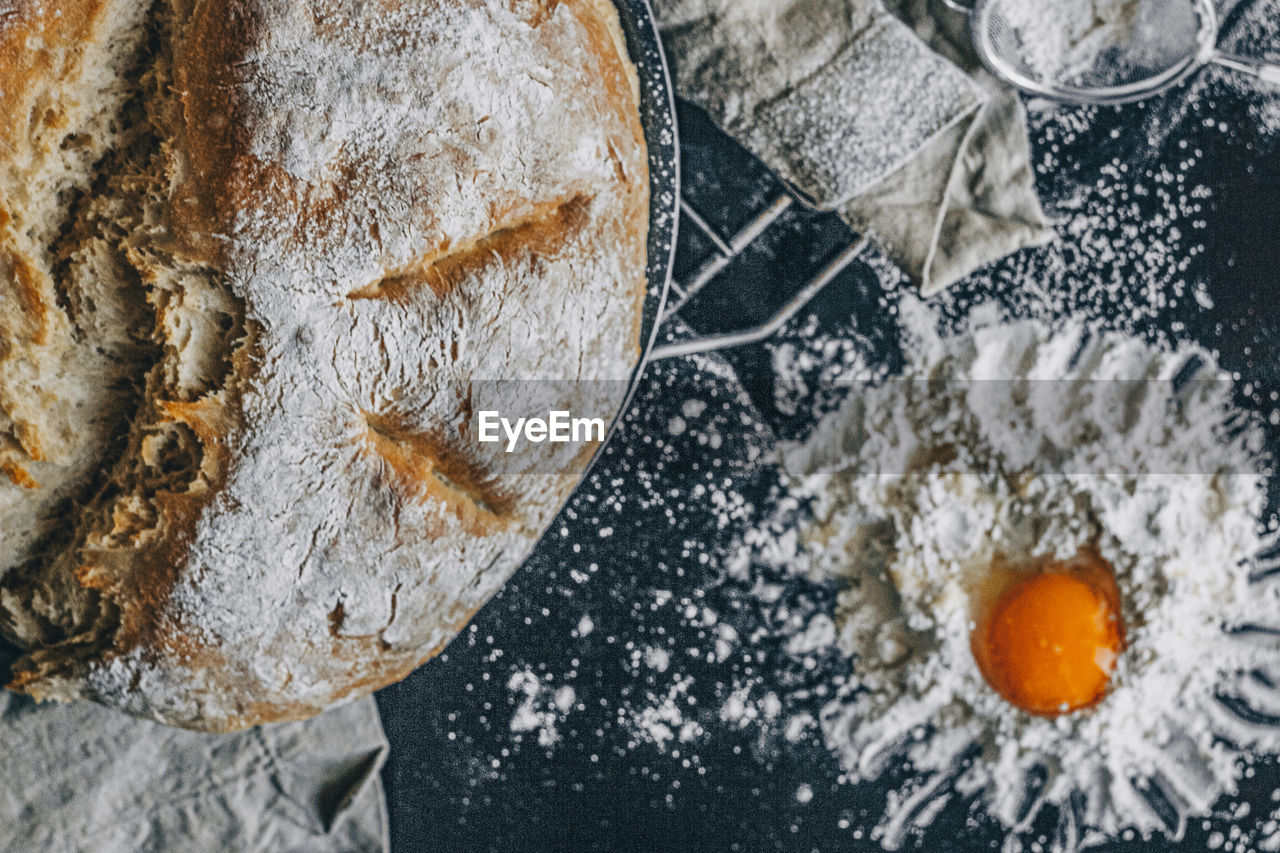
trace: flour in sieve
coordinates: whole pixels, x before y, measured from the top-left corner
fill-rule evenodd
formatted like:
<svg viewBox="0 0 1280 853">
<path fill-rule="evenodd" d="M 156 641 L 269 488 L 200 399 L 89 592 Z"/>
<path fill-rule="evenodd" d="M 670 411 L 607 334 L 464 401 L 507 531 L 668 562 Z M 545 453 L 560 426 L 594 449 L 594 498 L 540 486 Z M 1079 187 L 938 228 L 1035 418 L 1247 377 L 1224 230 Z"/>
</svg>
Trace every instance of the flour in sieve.
<svg viewBox="0 0 1280 853">
<path fill-rule="evenodd" d="M 1232 627 L 1274 623 L 1280 585 L 1259 575 L 1256 559 L 1269 546 L 1259 527 L 1266 494 L 1260 431 L 1231 406 L 1231 386 L 1220 379 L 1210 354 L 1194 347 L 1163 348 L 1116 333 L 1091 336 L 1074 324 L 1000 323 L 992 311 L 978 311 L 966 331 L 945 340 L 936 334 L 933 315 L 912 299 L 903 306 L 910 365 L 903 380 L 861 388 L 807 440 L 783 452 L 795 493 L 811 498 L 814 518 L 802 534 L 809 576 L 834 579 L 843 589 L 836 606 L 836 642 L 853 671 L 822 712 L 822 730 L 851 780 L 869 780 L 907 759 L 920 776 L 891 799 L 875 834 L 886 848 L 899 846 L 913 828 L 928 824 L 953 794 L 979 795 L 1016 840 L 1047 804 L 1059 809 L 1057 848 L 1072 849 L 1098 843 L 1125 830 L 1181 836 L 1188 818 L 1209 814 L 1219 796 L 1231 792 L 1254 754 L 1280 751 L 1280 728 L 1260 723 L 1243 709 L 1277 717 L 1280 708 L 1280 642 L 1275 635 Z M 1093 709 L 1049 720 L 1019 712 L 988 688 L 970 655 L 968 581 L 999 550 L 1013 557 L 1072 556 L 1085 543 L 1093 543 L 1116 570 L 1129 637 L 1105 699 Z M 819 615 L 805 633 L 824 634 Z"/>
<path fill-rule="evenodd" d="M 1132 36 L 1140 17 L 1150 17 L 1151 7 L 1160 5 L 1149 0 L 1058 0 L 1052 3 L 1041 0 L 1008 0 L 1000 5 L 1001 15 L 1017 36 L 1020 57 L 1037 80 L 1053 83 L 1066 83 L 1092 70 L 1105 50 L 1126 43 Z"/>
</svg>

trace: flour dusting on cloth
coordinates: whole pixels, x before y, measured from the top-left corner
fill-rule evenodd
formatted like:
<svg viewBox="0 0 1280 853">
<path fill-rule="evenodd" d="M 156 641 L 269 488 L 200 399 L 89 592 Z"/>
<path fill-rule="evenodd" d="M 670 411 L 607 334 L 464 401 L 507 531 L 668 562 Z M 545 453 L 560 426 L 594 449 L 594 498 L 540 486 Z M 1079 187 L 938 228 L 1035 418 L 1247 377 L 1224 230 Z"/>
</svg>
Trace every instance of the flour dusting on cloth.
<svg viewBox="0 0 1280 853">
<path fill-rule="evenodd" d="M 1069 322 L 1051 328 L 1037 321 L 1004 322 L 980 309 L 965 331 L 944 339 L 935 332 L 936 320 L 919 302 L 904 305 L 909 365 L 902 379 L 861 388 L 806 441 L 783 450 L 793 492 L 811 501 L 813 517 L 800 536 L 808 576 L 833 580 L 841 589 L 835 609 L 836 643 L 853 671 L 821 713 L 825 737 L 852 781 L 870 780 L 908 760 L 918 777 L 892 796 L 874 835 L 889 849 L 899 846 L 955 795 L 978 795 L 1016 841 L 1047 805 L 1059 812 L 1055 849 L 1074 849 L 1116 838 L 1124 830 L 1181 838 L 1189 818 L 1208 815 L 1221 795 L 1231 793 L 1255 756 L 1280 751 L 1280 579 L 1263 559 L 1275 543 L 1259 528 L 1267 493 L 1261 428 L 1232 405 L 1232 391 L 1207 352 L 1194 346 L 1160 347 L 1121 333 L 1091 334 Z M 1128 636 L 1103 699 L 1092 707 L 1050 719 L 1020 711 L 987 686 L 970 650 L 972 580 L 990 567 L 995 554 L 1066 559 L 1086 545 L 1097 550 L 1114 569 Z"/>
<path fill-rule="evenodd" d="M 668 48 L 674 57 L 679 93 L 708 111 L 713 120 L 818 207 L 836 209 L 912 161 L 933 138 L 972 114 L 986 98 L 976 84 L 953 64 L 929 49 L 906 25 L 889 14 L 879 0 L 736 0 L 732 3 L 708 3 L 703 0 L 659 0 L 654 5 Z"/>
</svg>

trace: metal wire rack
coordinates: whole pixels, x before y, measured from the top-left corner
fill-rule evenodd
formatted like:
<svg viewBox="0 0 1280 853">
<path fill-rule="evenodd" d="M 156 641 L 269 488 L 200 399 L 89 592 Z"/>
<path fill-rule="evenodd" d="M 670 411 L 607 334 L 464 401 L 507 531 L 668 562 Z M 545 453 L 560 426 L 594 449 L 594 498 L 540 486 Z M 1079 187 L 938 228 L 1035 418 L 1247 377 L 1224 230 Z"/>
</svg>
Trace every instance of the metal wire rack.
<svg viewBox="0 0 1280 853">
<path fill-rule="evenodd" d="M 715 250 L 685 282 L 672 281 L 670 302 L 660 322 L 664 323 L 676 317 L 687 304 L 776 223 L 782 215 L 799 202 L 790 194 L 782 193 L 775 196 L 762 210 L 730 237 L 723 237 L 682 194 L 680 201 L 681 218 L 708 238 Z M 761 324 L 732 332 L 703 336 L 656 346 L 649 357 L 652 361 L 727 349 L 760 342 L 775 334 L 860 255 L 869 243 L 865 235 L 838 253 L 807 280 L 778 311 Z"/>
</svg>

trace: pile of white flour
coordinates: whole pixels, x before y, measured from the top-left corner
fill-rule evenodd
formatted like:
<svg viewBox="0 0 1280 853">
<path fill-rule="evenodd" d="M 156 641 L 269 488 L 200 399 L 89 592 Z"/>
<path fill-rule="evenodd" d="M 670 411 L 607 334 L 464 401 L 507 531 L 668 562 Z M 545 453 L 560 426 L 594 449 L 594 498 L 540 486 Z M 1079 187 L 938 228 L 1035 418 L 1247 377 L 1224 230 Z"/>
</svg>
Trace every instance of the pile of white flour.
<svg viewBox="0 0 1280 853">
<path fill-rule="evenodd" d="M 814 520 L 802 535 L 809 576 L 840 584 L 836 644 L 850 659 L 852 676 L 822 714 L 825 736 L 852 780 L 870 780 L 906 757 L 918 772 L 918 783 L 894 796 L 876 833 L 885 847 L 896 847 L 913 827 L 927 825 L 953 793 L 985 795 L 989 810 L 1016 835 L 1048 804 L 1059 808 L 1058 849 L 1072 849 L 1112 838 L 1127 827 L 1179 837 L 1189 817 L 1208 814 L 1219 796 L 1232 791 L 1252 754 L 1280 751 L 1280 730 L 1241 709 L 1280 721 L 1280 635 L 1237 628 L 1277 621 L 1280 586 L 1257 559 L 1274 545 L 1259 528 L 1266 498 L 1261 431 L 1237 410 L 1209 352 L 1187 345 L 1171 350 L 1118 334 L 1091 336 L 1069 323 L 1052 329 L 1037 321 L 1000 323 L 993 312 L 978 312 L 965 333 L 943 339 L 921 303 L 908 301 L 903 310 L 910 365 L 903 379 L 860 388 L 804 443 L 783 453 L 793 490 L 813 501 Z M 998 550 L 1011 557 L 1069 556 L 1093 543 L 1116 570 L 1128 638 L 1105 699 L 1094 708 L 1053 719 L 1033 717 L 1009 705 L 985 684 L 970 653 L 969 584 Z"/>
</svg>

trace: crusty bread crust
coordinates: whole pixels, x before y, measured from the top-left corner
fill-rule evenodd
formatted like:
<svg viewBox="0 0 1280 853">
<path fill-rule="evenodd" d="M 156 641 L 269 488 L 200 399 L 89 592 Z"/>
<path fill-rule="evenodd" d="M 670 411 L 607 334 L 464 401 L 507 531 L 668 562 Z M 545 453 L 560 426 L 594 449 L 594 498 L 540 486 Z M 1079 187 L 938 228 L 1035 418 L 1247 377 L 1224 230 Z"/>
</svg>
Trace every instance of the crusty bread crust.
<svg viewBox="0 0 1280 853">
<path fill-rule="evenodd" d="M 54 541 L 11 565 L 0 586 L 0 627 L 28 649 L 11 686 L 45 699 L 88 698 L 173 725 L 217 731 L 306 716 L 400 678 L 445 645 L 524 559 L 575 483 L 593 448 L 511 459 L 475 442 L 473 414 L 511 389 L 481 380 L 523 380 L 563 409 L 611 416 L 638 359 L 649 180 L 635 84 L 613 6 L 600 0 L 314 0 L 167 0 L 152 7 L 137 50 L 147 69 L 124 87 L 143 131 L 114 131 L 129 155 L 105 156 L 86 190 L 125 270 L 115 289 L 145 293 L 151 346 L 127 364 L 146 389 L 112 450 L 93 449 L 111 473 Z M 0 311 L 0 364 L 38 352 L 35 327 L 47 320 L 84 335 L 50 289 L 35 293 L 15 271 L 0 282 L 23 299 L 21 310 Z M 0 428 L 0 446 L 27 472 L 43 431 L 36 417 L 27 442 Z M 44 64 L 6 52 L 0 78 L 46 80 Z M 72 37 L 38 23 L 21 23 L 47 41 Z M 30 129 L 10 124 L 3 136 L 17 147 Z M 0 47 L 22 38 L 1 22 Z M 75 253 L 48 278 L 83 265 Z"/>
</svg>

